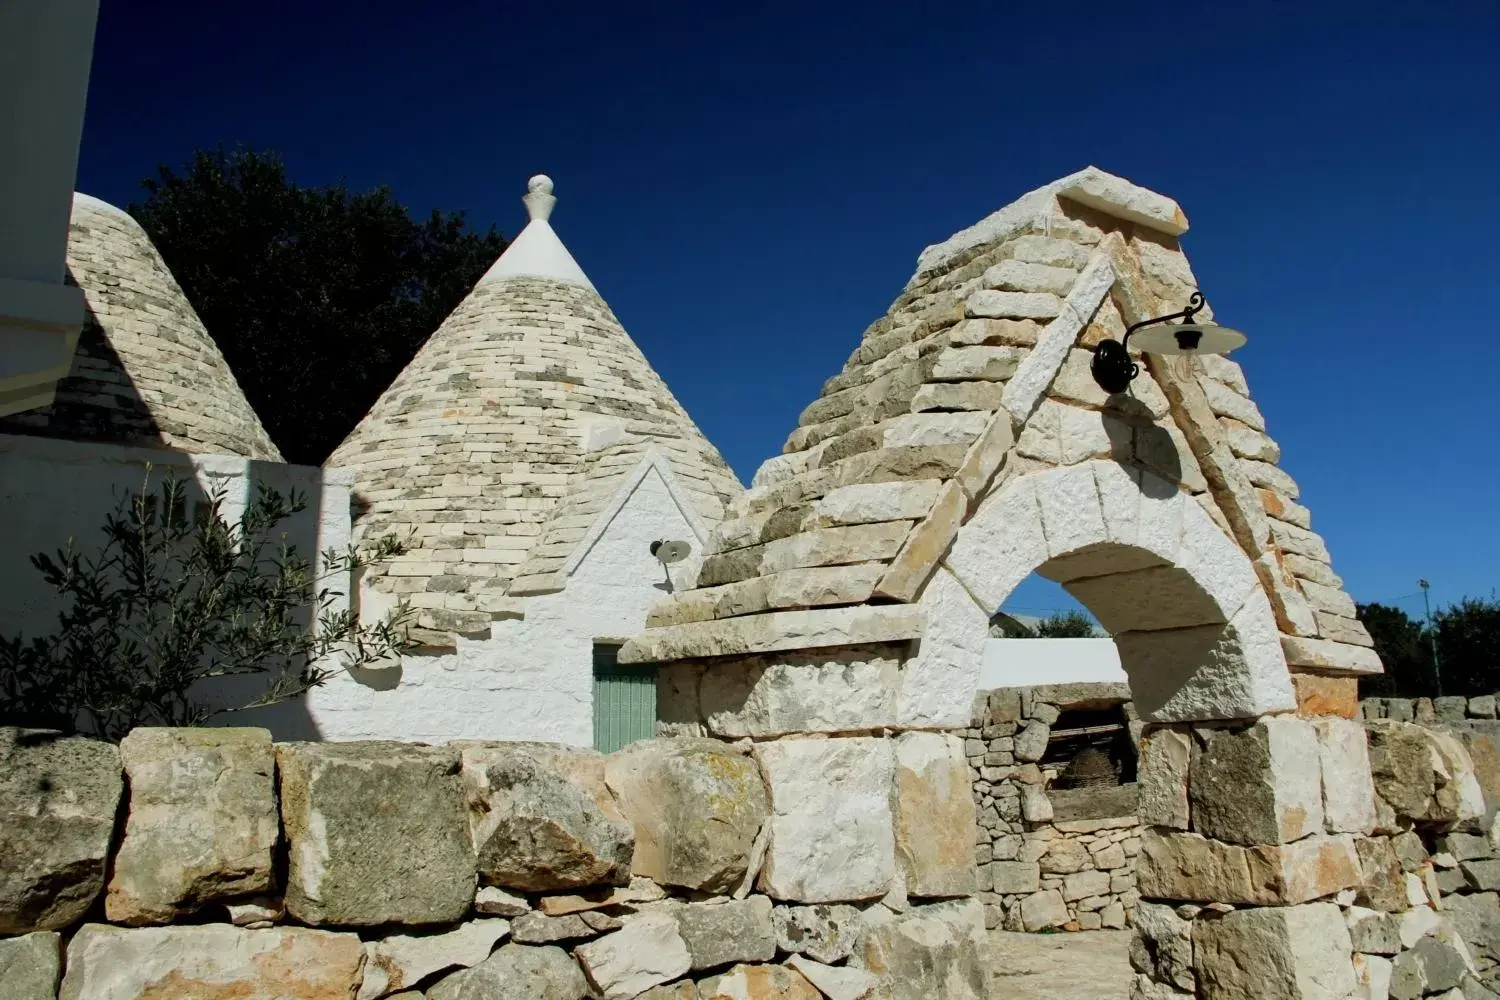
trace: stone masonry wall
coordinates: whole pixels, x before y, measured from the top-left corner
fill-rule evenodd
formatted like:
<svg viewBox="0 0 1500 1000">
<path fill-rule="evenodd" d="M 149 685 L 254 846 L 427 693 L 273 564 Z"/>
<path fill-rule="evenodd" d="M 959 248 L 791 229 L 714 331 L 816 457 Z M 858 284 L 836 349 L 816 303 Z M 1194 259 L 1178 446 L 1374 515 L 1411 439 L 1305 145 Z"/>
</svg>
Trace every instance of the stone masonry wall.
<svg viewBox="0 0 1500 1000">
<path fill-rule="evenodd" d="M 982 692 L 976 697 L 974 726 L 963 730 L 979 826 L 976 852 L 987 927 L 1021 931 L 1118 929 L 1125 927 L 1137 900 L 1134 863 L 1140 847 L 1140 825 L 1135 814 L 1135 785 L 1053 792 L 1060 768 L 1040 763 L 1047 748 L 1050 728 L 1063 711 L 1084 707 L 1130 709 L 1126 685 L 1097 683 L 1043 686 Z"/>
<path fill-rule="evenodd" d="M 391 743 L 277 744 L 258 729 L 136 729 L 119 746 L 44 732 L 0 728 L 0 995 L 11 1000 L 202 1000 L 206 998 L 340 1000 L 495 998 L 717 1000 L 948 996 L 947 983 L 985 987 L 979 904 L 960 886 L 935 883 L 921 822 L 973 821 L 959 740 L 940 733 L 907 733 L 895 739 L 794 740 L 742 746 L 706 739 L 650 739 L 607 756 L 562 744 L 462 742 L 439 746 Z M 857 809 L 833 816 L 813 793 L 831 779 Z M 893 884 L 869 845 L 909 857 L 909 875 Z"/>
</svg>

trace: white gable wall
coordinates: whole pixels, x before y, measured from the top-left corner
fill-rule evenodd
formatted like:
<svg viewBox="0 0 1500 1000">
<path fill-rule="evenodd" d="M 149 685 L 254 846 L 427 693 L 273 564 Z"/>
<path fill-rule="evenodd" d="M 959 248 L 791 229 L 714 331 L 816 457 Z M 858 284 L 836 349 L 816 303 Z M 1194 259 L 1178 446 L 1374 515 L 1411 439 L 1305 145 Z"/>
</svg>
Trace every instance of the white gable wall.
<svg viewBox="0 0 1500 1000">
<path fill-rule="evenodd" d="M 523 620 L 496 621 L 489 639 L 459 639 L 455 653 L 405 656 L 399 670 L 368 671 L 359 680 L 345 672 L 310 694 L 307 707 L 321 738 L 339 740 L 380 738 L 436 742 L 457 739 L 549 740 L 587 746 L 593 744 L 592 650 L 596 641 L 622 641 L 643 631 L 648 609 L 666 593 L 664 569 L 649 552 L 652 540 L 679 539 L 693 543 L 694 557 L 672 568 L 674 582 L 681 584 L 694 574 L 700 541 L 657 466 L 642 476 L 583 555 L 562 591 L 529 599 Z"/>
</svg>

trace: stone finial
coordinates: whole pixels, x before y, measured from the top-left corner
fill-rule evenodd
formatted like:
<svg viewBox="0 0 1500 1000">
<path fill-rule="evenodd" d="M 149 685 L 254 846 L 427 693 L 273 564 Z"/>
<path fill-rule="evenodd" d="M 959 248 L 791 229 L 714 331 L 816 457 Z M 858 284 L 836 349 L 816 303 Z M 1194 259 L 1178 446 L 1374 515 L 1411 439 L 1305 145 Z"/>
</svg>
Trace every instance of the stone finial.
<svg viewBox="0 0 1500 1000">
<path fill-rule="evenodd" d="M 543 173 L 530 177 L 527 194 L 522 199 L 532 221 L 545 221 L 549 218 L 557 199 L 553 194 L 554 187 L 552 179 Z"/>
</svg>

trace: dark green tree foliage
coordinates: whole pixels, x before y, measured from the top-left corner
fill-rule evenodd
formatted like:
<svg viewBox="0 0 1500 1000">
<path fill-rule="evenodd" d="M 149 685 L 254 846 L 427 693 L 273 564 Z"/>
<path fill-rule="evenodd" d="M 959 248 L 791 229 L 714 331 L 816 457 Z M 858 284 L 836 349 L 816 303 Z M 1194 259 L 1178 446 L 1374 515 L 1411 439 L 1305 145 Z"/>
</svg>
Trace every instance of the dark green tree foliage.
<svg viewBox="0 0 1500 1000">
<path fill-rule="evenodd" d="M 1500 693 L 1500 600 L 1467 598 L 1435 613 L 1433 631 L 1398 608 L 1374 603 L 1357 606 L 1358 614 L 1371 635 L 1386 671 L 1383 675 L 1361 678 L 1361 695 L 1422 697 Z M 1434 640 L 1439 663 L 1434 663 Z"/>
<path fill-rule="evenodd" d="M 85 556 L 71 543 L 54 557 L 38 553 L 31 561 L 63 599 L 56 632 L 27 639 L 0 637 L 0 724 L 87 731 L 117 741 L 136 726 L 195 726 L 225 712 L 269 705 L 299 696 L 341 668 L 366 666 L 401 652 L 410 612 L 402 606 L 386 621 L 366 626 L 342 599 L 354 569 L 366 558 L 397 554 L 402 545 L 386 537 L 369 553 L 326 551 L 320 568 L 286 540 L 282 524 L 305 509 L 305 499 L 263 489 L 239 516 L 226 519 L 222 486 L 190 505 L 183 482 L 169 476 L 153 488 L 149 470 L 141 491 L 125 495 L 104 526 L 105 542 L 97 552 Z M 244 693 L 236 704 L 223 699 Z"/>
<path fill-rule="evenodd" d="M 433 213 L 414 221 L 386 187 L 354 193 L 343 184 L 306 188 L 292 183 L 275 152 L 198 150 L 180 173 L 164 165 L 156 178 L 142 182 L 148 197 L 129 209 L 152 239 L 223 354 L 248 399 L 288 462 L 321 464 L 507 245 L 493 226 L 483 234 L 469 229 L 462 213 Z"/>
<path fill-rule="evenodd" d="M 1087 615 L 1080 611 L 1071 610 L 1066 612 L 1056 612 L 1036 625 L 1036 634 L 1038 638 L 1062 638 L 1093 637 L 1097 634 L 1093 624 Z"/>
</svg>

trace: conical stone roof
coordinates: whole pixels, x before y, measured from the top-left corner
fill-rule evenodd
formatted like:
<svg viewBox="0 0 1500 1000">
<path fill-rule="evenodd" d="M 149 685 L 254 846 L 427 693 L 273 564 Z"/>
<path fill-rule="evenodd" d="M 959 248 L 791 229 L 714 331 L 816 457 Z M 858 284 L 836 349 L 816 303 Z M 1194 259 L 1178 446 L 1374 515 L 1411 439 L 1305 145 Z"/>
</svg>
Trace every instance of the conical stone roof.
<svg viewBox="0 0 1500 1000">
<path fill-rule="evenodd" d="M 409 598 L 432 626 L 460 632 L 487 627 L 488 615 L 512 608 L 514 597 L 563 589 L 573 553 L 642 462 L 666 463 L 688 518 L 711 528 L 743 488 L 623 328 L 549 225 L 552 182 L 538 176 L 525 199 L 532 221 L 426 343 L 327 463 L 355 472 L 356 536 L 369 540 L 391 533 L 408 540 L 406 553 L 375 568 L 368 580 L 379 590 Z"/>
<path fill-rule="evenodd" d="M 74 196 L 66 261 L 69 280 L 83 290 L 88 310 L 70 373 L 59 383 L 53 404 L 0 419 L 1 432 L 280 461 L 280 455 L 238 385 L 225 360 L 144 230 L 124 211 L 80 192 Z"/>
</svg>

